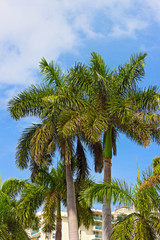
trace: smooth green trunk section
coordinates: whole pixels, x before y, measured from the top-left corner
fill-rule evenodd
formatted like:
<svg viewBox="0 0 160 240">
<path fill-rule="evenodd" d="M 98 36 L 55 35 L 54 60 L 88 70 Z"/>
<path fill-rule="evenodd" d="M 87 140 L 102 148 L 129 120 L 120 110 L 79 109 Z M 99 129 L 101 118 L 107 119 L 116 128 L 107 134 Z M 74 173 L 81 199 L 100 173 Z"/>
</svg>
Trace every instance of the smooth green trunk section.
<svg viewBox="0 0 160 240">
<path fill-rule="evenodd" d="M 112 128 L 108 129 L 104 134 L 103 141 L 103 155 L 104 159 L 108 158 L 111 159 L 112 157 Z"/>
<path fill-rule="evenodd" d="M 104 133 L 103 142 L 103 149 L 104 167 L 104 180 L 107 181 L 111 182 L 111 168 L 112 150 L 112 128 L 110 128 Z M 111 203 L 110 198 L 108 198 L 104 197 L 103 203 L 102 214 L 102 239 L 105 240 L 109 240 L 111 235 L 112 230 L 111 217 Z"/>
</svg>

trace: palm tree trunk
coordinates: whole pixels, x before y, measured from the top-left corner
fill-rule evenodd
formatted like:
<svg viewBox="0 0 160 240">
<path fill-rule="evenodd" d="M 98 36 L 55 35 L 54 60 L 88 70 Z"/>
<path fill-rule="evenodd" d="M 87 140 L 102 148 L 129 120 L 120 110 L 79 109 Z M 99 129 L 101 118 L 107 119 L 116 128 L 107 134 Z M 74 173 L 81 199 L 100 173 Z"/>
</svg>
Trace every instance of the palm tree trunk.
<svg viewBox="0 0 160 240">
<path fill-rule="evenodd" d="M 58 196 L 57 201 L 57 209 L 56 224 L 56 238 L 54 239 L 58 240 L 61 240 L 62 236 L 62 226 L 61 211 L 61 203 L 60 196 Z"/>
<path fill-rule="evenodd" d="M 79 239 L 78 232 L 78 226 L 77 213 L 76 206 L 75 193 L 75 189 L 72 174 L 71 165 L 72 164 L 68 163 L 66 165 L 66 173 L 67 191 L 67 209 L 68 217 L 69 235 L 69 240 L 77 240 Z"/>
<path fill-rule="evenodd" d="M 109 240 L 111 235 L 112 230 L 111 215 L 111 203 L 110 198 L 108 198 L 104 197 L 102 212 L 102 220 L 103 218 L 102 225 L 102 239 L 105 240 Z M 104 159 L 104 180 L 109 181 L 111 181 L 111 160 L 109 157 L 108 159 Z"/>
<path fill-rule="evenodd" d="M 112 150 L 112 128 L 110 128 L 104 133 L 103 142 L 103 148 L 104 166 L 104 180 L 110 182 L 111 180 L 111 168 Z M 108 198 L 104 197 L 103 203 L 102 214 L 102 239 L 105 240 L 109 240 L 111 235 L 112 230 L 111 215 L 111 202 L 109 196 Z"/>
</svg>

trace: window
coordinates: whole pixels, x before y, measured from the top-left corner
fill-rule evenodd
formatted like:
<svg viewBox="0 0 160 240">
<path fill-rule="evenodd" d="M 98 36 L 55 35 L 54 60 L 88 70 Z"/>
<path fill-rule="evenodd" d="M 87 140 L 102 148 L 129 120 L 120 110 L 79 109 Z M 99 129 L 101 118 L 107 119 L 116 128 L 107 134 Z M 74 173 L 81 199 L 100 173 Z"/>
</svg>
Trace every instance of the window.
<svg viewBox="0 0 160 240">
<path fill-rule="evenodd" d="M 52 235 L 53 240 L 54 238 L 55 240 L 56 235 L 54 232 Z"/>
</svg>

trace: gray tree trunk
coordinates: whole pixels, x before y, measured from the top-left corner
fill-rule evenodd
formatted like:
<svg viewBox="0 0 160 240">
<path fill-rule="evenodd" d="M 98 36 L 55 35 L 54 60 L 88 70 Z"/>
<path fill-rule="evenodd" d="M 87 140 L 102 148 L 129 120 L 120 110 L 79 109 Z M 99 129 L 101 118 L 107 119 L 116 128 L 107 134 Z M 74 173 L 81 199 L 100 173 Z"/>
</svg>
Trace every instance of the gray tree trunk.
<svg viewBox="0 0 160 240">
<path fill-rule="evenodd" d="M 56 238 L 54 239 L 59 240 L 63 239 L 62 238 L 61 234 L 62 230 L 62 221 L 61 217 L 57 217 L 56 220 Z"/>
<path fill-rule="evenodd" d="M 109 240 L 111 235 L 112 230 L 111 215 L 111 203 L 110 198 L 107 198 L 107 200 L 105 196 L 103 203 L 102 214 L 102 239 L 105 240 Z M 104 180 L 109 181 L 111 181 L 111 159 L 105 159 L 104 162 Z"/>
<path fill-rule="evenodd" d="M 68 218 L 69 236 L 69 240 L 79 240 L 78 231 L 78 224 L 77 213 L 76 206 L 75 193 L 75 189 L 72 175 L 71 164 L 66 164 L 66 173 L 67 191 L 67 208 Z"/>
</svg>

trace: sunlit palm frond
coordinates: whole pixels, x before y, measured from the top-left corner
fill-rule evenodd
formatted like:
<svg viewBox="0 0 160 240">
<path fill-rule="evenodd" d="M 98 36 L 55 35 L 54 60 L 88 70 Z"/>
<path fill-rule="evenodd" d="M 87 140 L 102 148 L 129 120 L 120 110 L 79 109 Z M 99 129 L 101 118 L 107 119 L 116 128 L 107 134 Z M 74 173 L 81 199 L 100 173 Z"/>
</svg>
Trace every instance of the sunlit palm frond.
<svg viewBox="0 0 160 240">
<path fill-rule="evenodd" d="M 57 200 L 56 195 L 51 189 L 47 194 L 45 198 L 45 204 L 43 210 L 43 218 L 44 222 L 43 225 L 44 223 L 43 230 L 45 232 L 50 232 L 55 229 L 55 218 L 56 202 Z"/>
<path fill-rule="evenodd" d="M 63 80 L 64 82 L 65 77 L 63 72 L 58 64 L 54 64 L 52 60 L 50 63 L 47 62 L 45 58 L 42 58 L 39 64 L 40 72 L 44 78 L 44 81 L 55 86 L 56 87 L 61 87 L 63 84 Z"/>
<path fill-rule="evenodd" d="M 135 93 L 133 90 L 131 97 L 136 104 L 138 111 L 143 112 L 152 113 L 156 112 L 159 108 L 160 104 L 160 96 L 158 92 L 158 87 L 156 86 L 149 86 L 148 88 L 140 89 L 136 89 Z"/>
<path fill-rule="evenodd" d="M 113 201 L 114 204 L 118 203 L 119 204 L 123 204 L 127 206 L 132 206 L 132 204 L 134 204 L 133 192 L 132 187 L 129 187 L 127 183 L 125 181 L 121 181 L 117 179 L 113 179 L 111 183 L 106 181 L 104 181 L 104 183 L 99 184 L 95 184 L 88 189 L 84 190 L 82 193 L 82 199 L 85 199 L 89 206 L 94 202 L 97 200 L 101 202 L 103 202 L 104 197 L 110 197 Z"/>
<path fill-rule="evenodd" d="M 30 127 L 31 128 L 26 128 L 22 133 L 21 137 L 19 138 L 18 143 L 16 150 L 16 163 L 19 168 L 23 169 L 27 168 L 31 158 L 31 154 L 30 145 L 31 140 L 33 137 L 36 131 L 42 125 L 38 124 L 35 124 Z"/>
<path fill-rule="evenodd" d="M 118 93 L 123 95 L 128 91 L 128 87 L 130 89 L 133 89 L 138 81 L 139 81 L 143 78 L 145 73 L 144 71 L 144 67 L 145 63 L 144 60 L 147 55 L 146 53 L 143 54 L 141 53 L 130 57 L 130 63 L 125 63 L 124 65 L 120 65 L 118 68 L 117 77 L 117 82 L 119 86 Z"/>
<path fill-rule="evenodd" d="M 20 93 L 15 97 L 12 98 L 8 103 L 8 110 L 10 114 L 13 119 L 17 120 L 28 115 L 31 116 L 41 117 L 43 112 L 44 107 L 43 100 L 44 97 L 54 94 L 54 90 L 50 87 L 47 85 L 40 85 L 42 86 L 36 85 L 31 85 L 30 87 Z"/>
<path fill-rule="evenodd" d="M 23 224 L 27 225 L 30 220 L 30 219 L 34 218 L 35 220 L 34 216 L 36 212 L 36 211 L 42 204 L 45 198 L 46 189 L 47 188 L 43 186 L 39 186 L 38 184 L 30 184 L 27 189 L 26 189 L 22 192 L 21 197 L 19 201 L 18 213 Z"/>
<path fill-rule="evenodd" d="M 46 166 L 51 163 L 52 160 L 50 154 L 49 155 L 47 151 L 49 145 L 52 141 L 56 130 L 54 124 L 50 121 L 48 122 L 47 122 L 38 126 L 35 131 L 30 142 L 30 146 L 31 158 L 40 166 Z M 54 153 L 55 149 L 54 147 L 52 150 L 52 153 Z"/>
<path fill-rule="evenodd" d="M 143 120 L 138 120 L 140 119 L 132 118 L 134 119 L 129 122 L 124 124 L 119 124 L 121 125 L 117 126 L 120 131 L 126 134 L 126 136 L 137 143 L 146 147 L 147 146 L 151 143 L 152 139 L 151 134 L 151 129 L 150 125 L 145 123 Z"/>
<path fill-rule="evenodd" d="M 135 227 L 134 223 L 136 216 L 135 214 L 131 214 L 128 216 L 124 217 L 124 219 L 123 220 L 116 223 L 114 227 L 113 225 L 113 232 L 112 230 L 111 240 L 120 240 L 124 239 L 127 240 L 131 240 L 133 239 L 133 235 L 134 225 Z"/>
<path fill-rule="evenodd" d="M 81 123 L 83 120 L 83 115 L 81 115 L 79 111 L 76 111 L 68 109 L 68 110 L 63 111 L 60 115 L 58 119 L 57 128 L 59 134 L 61 134 L 66 137 L 66 136 L 70 136 L 75 135 L 76 131 L 78 134 L 80 127 Z"/>
<path fill-rule="evenodd" d="M 85 98 L 89 93 L 90 96 L 93 92 L 92 87 L 92 77 L 90 72 L 87 66 L 81 63 L 76 63 L 74 67 L 70 69 L 68 76 L 69 83 L 74 91 L 78 91 L 82 92 L 82 96 Z"/>
<path fill-rule="evenodd" d="M 26 180 L 21 180 L 23 181 L 14 178 L 10 178 L 12 179 L 5 180 L 2 185 L 1 190 L 1 191 L 7 195 L 11 198 L 15 198 L 22 190 L 28 186 L 27 180 L 25 181 Z"/>
<path fill-rule="evenodd" d="M 140 191 L 147 189 L 153 186 L 158 187 L 158 184 L 160 187 L 160 157 L 157 157 L 153 159 L 153 164 L 152 162 L 153 167 L 153 171 L 149 172 L 151 173 L 149 174 L 144 178 L 143 177 L 143 182 L 140 187 L 139 190 Z M 143 175 L 145 175 L 144 173 Z"/>
</svg>

